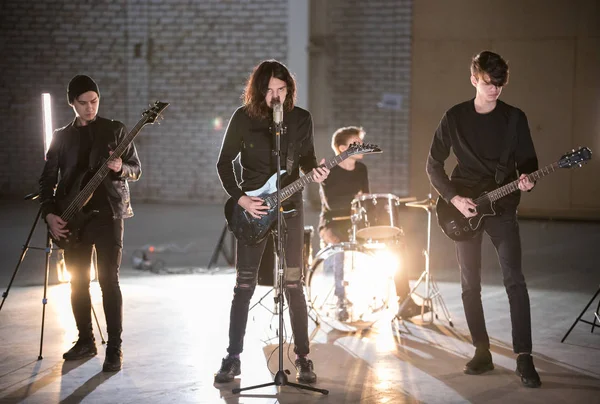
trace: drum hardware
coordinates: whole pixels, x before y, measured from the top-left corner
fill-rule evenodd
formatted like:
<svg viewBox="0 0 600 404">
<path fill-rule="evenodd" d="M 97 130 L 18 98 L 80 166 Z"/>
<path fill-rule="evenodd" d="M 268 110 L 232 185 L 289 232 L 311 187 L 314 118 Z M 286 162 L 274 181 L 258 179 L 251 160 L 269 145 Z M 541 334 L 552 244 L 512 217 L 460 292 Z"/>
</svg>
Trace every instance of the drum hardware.
<svg viewBox="0 0 600 404">
<path fill-rule="evenodd" d="M 398 312 L 400 313 L 413 294 L 419 296 L 423 301 L 423 306 L 421 310 L 421 320 L 424 321 L 424 307 L 428 304 L 431 309 L 432 315 L 429 324 L 433 324 L 433 316 L 438 319 L 438 315 L 435 311 L 434 304 L 434 300 L 436 300 L 448 322 L 451 327 L 454 326 L 449 312 L 438 287 L 430 272 L 431 229 L 431 219 L 432 213 L 435 208 L 436 201 L 432 197 L 429 193 L 428 198 L 424 200 L 405 203 L 407 207 L 413 207 L 425 209 L 428 215 L 427 234 L 427 242 L 426 249 L 422 250 L 425 257 L 425 269 L 418 279 L 416 284 L 411 290 L 408 296 L 400 306 Z M 419 295 L 416 291 L 419 286 L 423 281 L 425 284 L 425 295 Z M 401 318 L 397 314 L 392 321 Z"/>
<path fill-rule="evenodd" d="M 392 194 L 361 194 L 354 198 L 351 203 L 351 208 L 353 221 L 354 231 L 356 238 L 367 239 L 385 239 L 393 237 L 401 232 L 400 215 L 400 207 L 402 203 L 401 199 Z"/>
<path fill-rule="evenodd" d="M 344 242 L 337 244 L 330 244 L 317 253 L 315 257 L 307 279 L 307 298 L 311 306 L 322 320 L 333 328 L 343 331 L 356 331 L 357 327 L 363 328 L 372 326 L 380 317 L 379 313 L 388 307 L 389 297 L 389 287 L 391 278 L 382 272 L 376 276 L 371 272 L 379 269 L 376 264 L 375 257 L 376 251 L 366 248 L 363 244 L 355 242 Z M 324 262 L 329 259 L 336 259 L 343 253 L 344 277 L 340 284 L 344 286 L 345 297 L 350 318 L 346 321 L 342 321 L 336 318 L 338 297 L 335 295 L 336 283 L 335 263 L 331 265 Z M 336 319 L 333 323 L 326 321 L 327 318 Z"/>
</svg>

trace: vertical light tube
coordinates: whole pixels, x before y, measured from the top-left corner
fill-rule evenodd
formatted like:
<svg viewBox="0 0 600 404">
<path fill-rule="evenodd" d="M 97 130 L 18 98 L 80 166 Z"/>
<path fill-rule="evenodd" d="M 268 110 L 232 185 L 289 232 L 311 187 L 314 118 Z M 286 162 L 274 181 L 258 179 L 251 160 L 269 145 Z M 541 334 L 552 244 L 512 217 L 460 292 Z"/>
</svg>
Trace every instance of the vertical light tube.
<svg viewBox="0 0 600 404">
<path fill-rule="evenodd" d="M 46 158 L 46 155 L 52 141 L 53 129 L 52 125 L 51 96 L 49 93 L 42 93 L 43 119 L 44 146 L 44 158 Z"/>
</svg>

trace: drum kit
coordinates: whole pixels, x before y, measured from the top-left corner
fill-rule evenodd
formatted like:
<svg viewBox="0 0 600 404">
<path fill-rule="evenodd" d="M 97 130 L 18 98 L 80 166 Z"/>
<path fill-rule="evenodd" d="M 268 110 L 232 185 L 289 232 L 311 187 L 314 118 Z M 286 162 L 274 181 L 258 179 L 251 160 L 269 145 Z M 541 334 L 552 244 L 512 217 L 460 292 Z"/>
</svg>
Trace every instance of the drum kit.
<svg viewBox="0 0 600 404">
<path fill-rule="evenodd" d="M 438 288 L 430 275 L 431 215 L 436 203 L 429 194 L 428 199 L 417 201 L 416 197 L 400 198 L 392 194 L 360 194 L 351 203 L 351 216 L 336 219 L 350 220 L 349 241 L 324 246 L 313 258 L 311 247 L 306 245 L 312 237 L 312 225 L 305 229 L 305 275 L 307 295 L 310 310 L 314 310 L 325 322 L 340 330 L 349 330 L 368 327 L 380 319 L 382 313 L 389 307 L 390 295 L 396 296 L 392 289 L 394 274 L 397 270 L 407 270 L 401 267 L 401 251 L 405 246 L 401 215 L 403 207 L 424 208 L 428 214 L 427 247 L 422 251 L 425 258 L 425 269 L 411 290 L 410 295 L 420 297 L 423 303 L 431 308 L 431 322 L 438 317 L 434 310 L 434 302 L 439 306 L 451 326 L 453 325 Z M 346 318 L 339 319 L 339 299 L 336 295 L 336 281 L 339 286 L 340 280 L 334 269 L 336 265 L 343 266 L 343 285 L 348 309 Z M 417 290 L 422 283 L 425 287 L 424 295 L 418 294 Z M 400 310 L 408 300 L 400 304 Z"/>
</svg>

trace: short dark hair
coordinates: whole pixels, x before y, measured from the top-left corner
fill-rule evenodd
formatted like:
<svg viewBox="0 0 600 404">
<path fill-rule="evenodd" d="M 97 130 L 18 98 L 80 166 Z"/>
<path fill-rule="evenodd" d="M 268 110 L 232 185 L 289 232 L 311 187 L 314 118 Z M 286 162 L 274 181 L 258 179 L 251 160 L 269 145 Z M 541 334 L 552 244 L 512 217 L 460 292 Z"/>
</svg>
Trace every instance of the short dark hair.
<svg viewBox="0 0 600 404">
<path fill-rule="evenodd" d="M 274 77 L 285 82 L 287 87 L 287 95 L 283 105 L 284 111 L 289 112 L 294 108 L 296 97 L 296 82 L 286 66 L 277 60 L 272 59 L 265 60 L 255 67 L 249 77 L 242 95 L 243 104 L 251 117 L 256 118 L 268 118 L 271 112 L 265 100 L 268 89 L 270 79 Z"/>
<path fill-rule="evenodd" d="M 478 78 L 482 78 L 486 73 L 490 79 L 490 84 L 501 87 L 509 83 L 509 70 L 508 63 L 498 54 L 487 50 L 479 53 L 472 58 L 470 69 L 472 75 Z"/>
<path fill-rule="evenodd" d="M 342 145 L 347 145 L 350 138 L 358 135 L 361 140 L 365 137 L 365 132 L 363 128 L 354 126 L 350 126 L 337 129 L 334 133 L 332 137 L 332 141 L 331 146 L 337 155 L 340 153 L 339 147 Z"/>
</svg>

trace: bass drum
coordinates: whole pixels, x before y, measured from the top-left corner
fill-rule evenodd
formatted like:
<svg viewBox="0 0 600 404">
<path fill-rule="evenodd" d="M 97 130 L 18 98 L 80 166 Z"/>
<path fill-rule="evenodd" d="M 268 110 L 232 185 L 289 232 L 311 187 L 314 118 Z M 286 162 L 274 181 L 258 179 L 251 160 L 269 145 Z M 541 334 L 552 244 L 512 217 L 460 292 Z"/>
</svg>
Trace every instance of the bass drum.
<svg viewBox="0 0 600 404">
<path fill-rule="evenodd" d="M 334 328 L 341 323 L 348 323 L 357 326 L 369 326 L 378 319 L 382 311 L 387 308 L 390 294 L 390 278 L 383 273 L 379 273 L 375 252 L 366 248 L 357 243 L 348 242 L 329 245 L 317 253 L 309 270 L 307 281 L 307 295 L 310 306 Z M 343 273 L 338 273 L 338 290 L 342 284 L 345 291 L 345 303 L 348 314 L 348 319 L 342 322 L 337 319 L 338 303 L 338 296 L 336 296 L 336 277 L 335 272 L 336 264 L 340 269 L 343 264 Z"/>
</svg>

